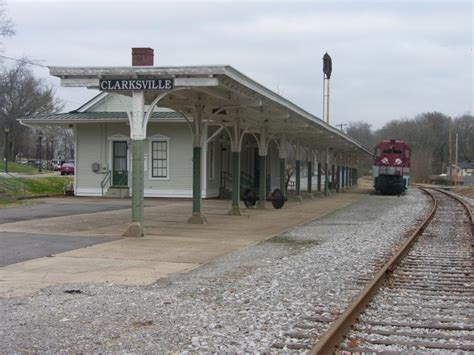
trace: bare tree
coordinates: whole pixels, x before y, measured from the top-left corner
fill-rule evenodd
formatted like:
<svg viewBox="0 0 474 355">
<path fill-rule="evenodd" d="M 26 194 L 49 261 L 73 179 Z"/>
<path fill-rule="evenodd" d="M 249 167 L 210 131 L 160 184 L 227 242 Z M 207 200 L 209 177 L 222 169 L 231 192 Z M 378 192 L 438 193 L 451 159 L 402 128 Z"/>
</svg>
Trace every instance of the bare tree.
<svg viewBox="0 0 474 355">
<path fill-rule="evenodd" d="M 470 114 L 465 114 L 455 119 L 453 123 L 453 139 L 456 133 L 458 134 L 458 157 L 459 161 L 469 160 L 470 161 L 474 161 L 474 116 Z"/>
<path fill-rule="evenodd" d="M 412 160 L 410 171 L 410 175 L 412 180 L 418 182 L 425 182 L 430 175 L 432 175 L 432 167 L 433 153 L 431 149 L 427 148 L 420 147 L 412 151 L 411 162 Z"/>
<path fill-rule="evenodd" d="M 375 139 L 373 133 L 371 129 L 371 125 L 365 122 L 361 121 L 355 122 L 349 122 L 346 134 L 354 139 L 362 145 L 366 147 L 370 151 L 372 151 L 375 143 Z M 359 161 L 358 167 L 360 171 L 361 176 L 365 175 L 369 175 L 370 171 L 372 167 L 372 159 L 364 159 Z"/>
<path fill-rule="evenodd" d="M 9 129 L 9 160 L 13 160 L 17 153 L 20 145 L 24 145 L 31 142 L 31 130 L 25 127 L 20 125 L 17 119 L 23 117 L 58 112 L 62 109 L 63 105 L 54 95 L 54 90 L 39 79 L 35 78 L 31 70 L 27 68 L 26 64 L 21 63 L 11 68 L 3 68 L 0 72 L 0 128 L 2 133 L 6 127 Z"/>
<path fill-rule="evenodd" d="M 8 16 L 5 6 L 4 1 L 0 0 L 0 37 L 4 38 L 13 36 L 15 34 L 14 25 L 13 23 Z"/>
<path fill-rule="evenodd" d="M 383 127 L 374 133 L 377 142 L 383 139 L 401 139 L 408 143 L 412 149 L 412 174 L 416 181 L 421 181 L 426 180 L 430 175 L 444 173 L 449 163 L 449 129 L 450 119 L 452 125 L 453 151 L 454 149 L 454 137 L 457 132 L 459 140 L 459 160 L 474 160 L 474 117 L 470 114 L 466 114 L 451 120 L 447 115 L 437 112 L 427 112 L 419 115 L 412 119 L 395 120 L 388 123 Z"/>
<path fill-rule="evenodd" d="M 346 134 L 351 137 L 370 150 L 374 147 L 374 139 L 370 124 L 362 121 L 358 121 L 356 122 L 349 122 Z"/>
</svg>

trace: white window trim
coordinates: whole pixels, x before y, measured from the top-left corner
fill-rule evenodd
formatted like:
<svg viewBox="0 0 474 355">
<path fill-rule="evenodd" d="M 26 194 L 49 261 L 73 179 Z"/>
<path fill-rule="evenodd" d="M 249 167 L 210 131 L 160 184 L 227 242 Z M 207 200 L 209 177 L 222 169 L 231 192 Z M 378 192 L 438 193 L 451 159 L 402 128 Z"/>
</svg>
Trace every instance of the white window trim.
<svg viewBox="0 0 474 355">
<path fill-rule="evenodd" d="M 114 134 L 116 135 L 108 136 L 107 139 L 109 141 L 125 141 L 129 142 L 130 141 L 130 137 L 122 134 Z"/>
<path fill-rule="evenodd" d="M 208 150 L 207 148 L 208 154 L 208 165 L 207 163 L 208 170 L 207 175 L 208 173 L 208 180 L 210 181 L 214 181 L 216 177 L 215 171 L 216 171 L 215 167 L 216 163 L 216 147 L 215 140 L 212 140 L 212 141 L 208 143 Z M 210 145 L 212 145 L 212 161 L 211 158 L 211 151 L 209 148 Z"/>
<path fill-rule="evenodd" d="M 148 164 L 149 176 L 149 180 L 156 181 L 163 181 L 170 180 L 170 144 L 171 138 L 167 136 L 161 134 L 157 134 L 152 136 L 148 137 L 149 145 Z M 152 151 L 153 142 L 167 142 L 167 177 L 153 177 L 153 167 L 152 162 L 153 160 Z"/>
</svg>

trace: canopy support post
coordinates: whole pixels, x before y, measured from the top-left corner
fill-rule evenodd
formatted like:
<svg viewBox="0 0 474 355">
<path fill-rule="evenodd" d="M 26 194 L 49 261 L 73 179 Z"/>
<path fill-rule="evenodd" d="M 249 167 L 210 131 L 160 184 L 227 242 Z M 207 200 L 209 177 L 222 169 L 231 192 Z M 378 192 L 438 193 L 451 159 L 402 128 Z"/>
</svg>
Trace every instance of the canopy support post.
<svg viewBox="0 0 474 355">
<path fill-rule="evenodd" d="M 201 167 L 203 138 L 203 123 L 202 117 L 203 105 L 194 105 L 193 130 L 193 188 L 192 215 L 187 222 L 193 224 L 206 224 L 207 222 L 206 218 L 201 213 L 202 187 L 202 174 Z"/>
</svg>

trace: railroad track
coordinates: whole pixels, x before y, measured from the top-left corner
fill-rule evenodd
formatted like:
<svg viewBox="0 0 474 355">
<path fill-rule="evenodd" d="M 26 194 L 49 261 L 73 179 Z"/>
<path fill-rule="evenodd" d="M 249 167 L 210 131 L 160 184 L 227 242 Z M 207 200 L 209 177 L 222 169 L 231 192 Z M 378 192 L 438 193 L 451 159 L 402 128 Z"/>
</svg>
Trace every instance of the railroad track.
<svg viewBox="0 0 474 355">
<path fill-rule="evenodd" d="M 433 200 L 432 210 L 394 256 L 384 258 L 390 260 L 382 265 L 373 265 L 373 269 L 380 270 L 375 274 L 360 275 L 346 290 L 346 299 L 335 304 L 316 305 L 291 332 L 283 334 L 281 342 L 274 343 L 272 348 L 310 352 L 314 354 L 331 354 L 338 351 L 361 352 L 414 352 L 418 351 L 435 352 L 474 352 L 474 290 L 473 279 L 474 271 L 472 255 L 474 220 L 468 205 L 453 195 L 436 189 L 423 189 Z"/>
<path fill-rule="evenodd" d="M 377 274 L 341 315 L 334 315 L 334 320 L 311 350 L 312 354 L 331 354 L 336 351 L 365 352 L 444 352 L 474 351 L 474 292 L 473 277 L 474 273 L 472 248 L 473 244 L 473 217 L 469 207 L 455 196 L 432 188 L 428 193 L 434 200 L 432 211 L 422 224 L 412 235 L 401 249 Z"/>
</svg>

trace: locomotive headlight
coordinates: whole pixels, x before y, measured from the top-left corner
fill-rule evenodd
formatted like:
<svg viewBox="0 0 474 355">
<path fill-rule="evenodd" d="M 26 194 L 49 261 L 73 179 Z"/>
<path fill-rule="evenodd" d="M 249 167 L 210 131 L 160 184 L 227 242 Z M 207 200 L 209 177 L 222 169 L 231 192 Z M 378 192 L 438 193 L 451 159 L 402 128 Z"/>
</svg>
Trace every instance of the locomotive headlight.
<svg viewBox="0 0 474 355">
<path fill-rule="evenodd" d="M 402 162 L 398 157 L 395 161 L 395 164 L 398 165 L 402 164 Z"/>
</svg>

